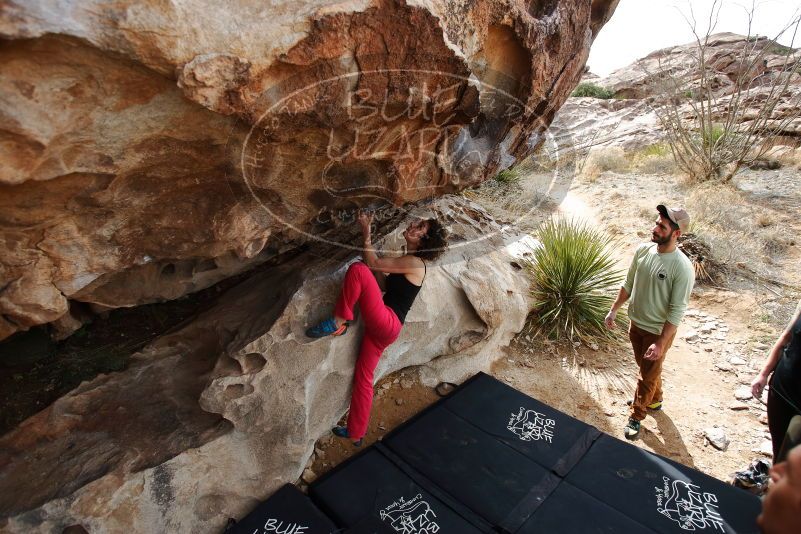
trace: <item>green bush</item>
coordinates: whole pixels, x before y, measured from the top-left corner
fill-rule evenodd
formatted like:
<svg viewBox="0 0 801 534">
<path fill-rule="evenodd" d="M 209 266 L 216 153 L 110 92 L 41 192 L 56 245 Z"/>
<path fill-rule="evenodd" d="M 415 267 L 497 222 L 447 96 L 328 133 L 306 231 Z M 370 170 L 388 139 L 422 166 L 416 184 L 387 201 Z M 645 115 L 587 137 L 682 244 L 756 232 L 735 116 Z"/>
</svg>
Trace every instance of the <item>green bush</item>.
<svg viewBox="0 0 801 534">
<path fill-rule="evenodd" d="M 576 88 L 571 95 L 574 97 L 589 97 L 601 99 L 610 99 L 615 96 L 615 92 L 597 85 L 590 82 L 581 82 Z"/>
<path fill-rule="evenodd" d="M 526 269 L 532 279 L 532 296 L 535 302 L 527 323 L 527 330 L 532 333 L 539 334 L 558 339 L 563 336 L 584 341 L 614 337 L 615 333 L 605 327 L 604 320 L 616 296 L 623 279 L 623 272 L 617 269 L 610 250 L 613 242 L 609 236 L 582 223 L 562 220 L 552 220 L 545 223 L 536 233 L 541 245 L 535 250 L 532 260 L 526 263 Z M 626 319 L 622 310 L 617 317 L 618 325 L 625 325 Z"/>
<path fill-rule="evenodd" d="M 511 167 L 503 170 L 497 173 L 493 178 L 498 184 L 506 186 L 511 186 L 519 184 L 521 180 L 522 176 L 522 172 L 517 167 Z"/>
<path fill-rule="evenodd" d="M 726 130 L 722 126 L 718 125 L 713 125 L 708 128 L 705 128 L 702 133 L 703 143 L 705 147 L 715 147 L 719 140 L 726 135 Z"/>
</svg>

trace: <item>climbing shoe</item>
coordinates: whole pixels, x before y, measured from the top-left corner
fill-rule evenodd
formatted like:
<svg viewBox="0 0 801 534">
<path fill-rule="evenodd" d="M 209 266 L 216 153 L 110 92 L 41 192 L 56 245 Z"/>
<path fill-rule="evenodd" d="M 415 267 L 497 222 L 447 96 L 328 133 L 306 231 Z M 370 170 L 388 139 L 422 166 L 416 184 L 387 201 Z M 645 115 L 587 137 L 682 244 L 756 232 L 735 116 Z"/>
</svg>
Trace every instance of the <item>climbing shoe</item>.
<svg viewBox="0 0 801 534">
<path fill-rule="evenodd" d="M 624 429 L 624 434 L 627 439 L 632 440 L 636 438 L 640 431 L 641 422 L 629 417 L 629 421 Z"/>
<path fill-rule="evenodd" d="M 348 328 L 348 322 L 344 322 L 339 328 L 333 318 L 329 318 L 322 321 L 316 325 L 306 330 L 306 336 L 313 338 L 320 338 L 328 336 L 340 336 L 346 333 Z"/>
<path fill-rule="evenodd" d="M 655 402 L 647 405 L 647 409 L 656 411 L 662 409 L 662 401 L 657 401 Z M 630 407 L 633 403 L 633 400 L 628 400 L 626 404 Z"/>
<path fill-rule="evenodd" d="M 349 438 L 348 432 L 346 427 L 340 426 L 335 426 L 331 431 L 337 436 L 343 438 Z M 354 447 L 361 447 L 363 440 L 361 437 L 358 441 L 353 442 Z"/>
</svg>

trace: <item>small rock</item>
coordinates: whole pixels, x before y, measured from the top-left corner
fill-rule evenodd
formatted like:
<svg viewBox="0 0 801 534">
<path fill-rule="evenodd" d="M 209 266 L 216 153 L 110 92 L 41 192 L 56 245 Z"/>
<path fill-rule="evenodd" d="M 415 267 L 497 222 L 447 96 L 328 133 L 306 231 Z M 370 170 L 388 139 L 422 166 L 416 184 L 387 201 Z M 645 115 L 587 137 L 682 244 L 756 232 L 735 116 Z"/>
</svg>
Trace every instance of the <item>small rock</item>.
<svg viewBox="0 0 801 534">
<path fill-rule="evenodd" d="M 766 413 L 762 413 L 758 418 L 759 423 L 766 425 L 768 424 L 768 418 Z"/>
<path fill-rule="evenodd" d="M 395 403 L 397 406 L 401 406 L 403 403 L 404 402 L 403 399 L 399 398 L 397 398 L 395 399 Z"/>
<path fill-rule="evenodd" d="M 747 410 L 749 406 L 746 404 L 738 402 L 736 402 L 729 405 L 729 409 L 731 410 L 738 411 Z"/>
<path fill-rule="evenodd" d="M 719 362 L 714 365 L 716 369 L 721 371 L 728 372 L 732 371 L 732 367 L 729 365 L 723 362 Z"/>
<path fill-rule="evenodd" d="M 713 348 L 711 347 L 706 347 L 705 346 L 704 351 L 708 352 L 712 352 L 713 350 Z"/>
<path fill-rule="evenodd" d="M 594 351 L 598 351 L 599 349 L 599 347 L 597 343 L 591 342 L 588 345 L 589 348 Z"/>
<path fill-rule="evenodd" d="M 772 442 L 767 439 L 763 440 L 758 448 L 752 449 L 753 452 L 759 453 L 768 456 L 773 456 L 773 451 Z"/>
<path fill-rule="evenodd" d="M 309 484 L 315 480 L 316 479 L 316 475 L 312 469 L 308 468 L 304 470 L 304 471 L 301 478 L 305 483 Z"/>
<path fill-rule="evenodd" d="M 737 400 L 747 400 L 753 397 L 750 388 L 746 386 L 741 386 L 735 391 L 734 395 Z"/>
<path fill-rule="evenodd" d="M 409 389 L 413 387 L 414 383 L 415 382 L 411 379 L 407 379 L 405 378 L 400 381 L 401 388 L 405 389 Z"/>
<path fill-rule="evenodd" d="M 757 350 L 762 351 L 767 350 L 770 348 L 767 344 L 759 342 L 754 345 L 754 349 Z"/>
<path fill-rule="evenodd" d="M 389 383 L 384 383 L 383 385 L 382 383 L 381 389 L 386 390 L 390 388 L 391 386 L 391 384 Z"/>
<path fill-rule="evenodd" d="M 744 365 L 748 362 L 747 361 L 737 356 L 732 356 L 729 360 L 729 362 L 733 365 L 738 365 L 736 366 Z"/>
<path fill-rule="evenodd" d="M 683 336 L 686 342 L 693 342 L 698 341 L 699 337 L 698 336 L 698 332 L 694 330 L 690 330 L 684 334 L 686 335 Z"/>
<path fill-rule="evenodd" d="M 712 427 L 704 430 L 704 436 L 712 446 L 721 451 L 725 451 L 730 443 L 723 429 L 716 427 Z"/>
<path fill-rule="evenodd" d="M 615 415 L 615 413 L 610 410 L 607 410 L 603 413 L 608 417 L 614 417 Z"/>
</svg>

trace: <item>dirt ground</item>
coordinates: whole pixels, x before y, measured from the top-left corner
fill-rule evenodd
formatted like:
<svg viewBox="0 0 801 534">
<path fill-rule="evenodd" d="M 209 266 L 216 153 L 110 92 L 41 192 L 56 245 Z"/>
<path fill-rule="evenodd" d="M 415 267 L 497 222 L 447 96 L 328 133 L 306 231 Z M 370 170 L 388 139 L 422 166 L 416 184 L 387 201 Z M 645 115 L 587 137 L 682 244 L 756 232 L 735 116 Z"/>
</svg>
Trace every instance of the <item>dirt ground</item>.
<svg viewBox="0 0 801 534">
<path fill-rule="evenodd" d="M 736 195 L 758 232 L 774 232 L 744 240 L 742 257 L 736 258 L 740 236 L 732 231 L 734 257 L 726 260 L 731 268 L 717 284 L 695 285 L 689 309 L 665 362 L 663 377 L 665 397 L 663 411 L 651 412 L 644 421 L 640 436 L 633 443 L 729 482 L 732 472 L 747 467 L 751 460 L 770 457 L 770 437 L 767 430 L 764 403 L 757 399 L 737 399 L 734 394 L 747 388 L 799 300 L 799 250 L 791 236 L 799 234 L 794 216 L 799 205 L 796 171 L 748 171 L 738 178 L 729 193 Z M 591 347 L 518 336 L 496 362 L 491 374 L 510 385 L 618 438 L 629 416 L 626 401 L 632 397 L 638 373 L 627 339 Z M 563 215 L 593 222 L 621 241 L 615 252 L 620 268 L 626 268 L 636 245 L 648 239 L 657 201 L 690 205 L 691 196 L 697 200 L 700 192 L 677 177 L 606 172 L 592 180 L 576 179 L 558 209 Z M 411 367 L 379 381 L 366 446 L 438 399 L 433 390 L 419 384 Z M 302 481 L 309 482 L 360 450 L 346 441 L 329 436 L 321 438 Z M 704 436 L 705 429 L 721 427 L 730 442 L 725 451 L 714 448 Z M 781 239 L 781 245 L 754 254 L 754 243 L 759 237 L 760 243 Z M 713 196 L 708 203 L 723 202 Z"/>
</svg>

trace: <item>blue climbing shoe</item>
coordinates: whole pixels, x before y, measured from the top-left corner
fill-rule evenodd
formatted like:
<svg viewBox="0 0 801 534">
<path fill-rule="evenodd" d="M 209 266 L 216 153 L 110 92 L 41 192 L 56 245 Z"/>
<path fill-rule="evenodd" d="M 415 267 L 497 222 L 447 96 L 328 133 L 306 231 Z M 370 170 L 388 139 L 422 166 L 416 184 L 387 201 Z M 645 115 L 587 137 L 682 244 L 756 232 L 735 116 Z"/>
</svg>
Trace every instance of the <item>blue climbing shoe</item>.
<svg viewBox="0 0 801 534">
<path fill-rule="evenodd" d="M 349 438 L 348 432 L 346 427 L 340 426 L 335 426 L 331 431 L 337 436 L 343 438 Z M 361 437 L 358 441 L 353 442 L 354 447 L 361 447 L 363 440 Z"/>
<path fill-rule="evenodd" d="M 335 336 L 340 336 L 346 333 L 348 326 L 347 322 L 343 323 L 339 328 L 333 318 L 329 318 L 322 321 L 316 325 L 306 330 L 306 336 L 313 338 L 322 338 L 330 335 Z"/>
</svg>

